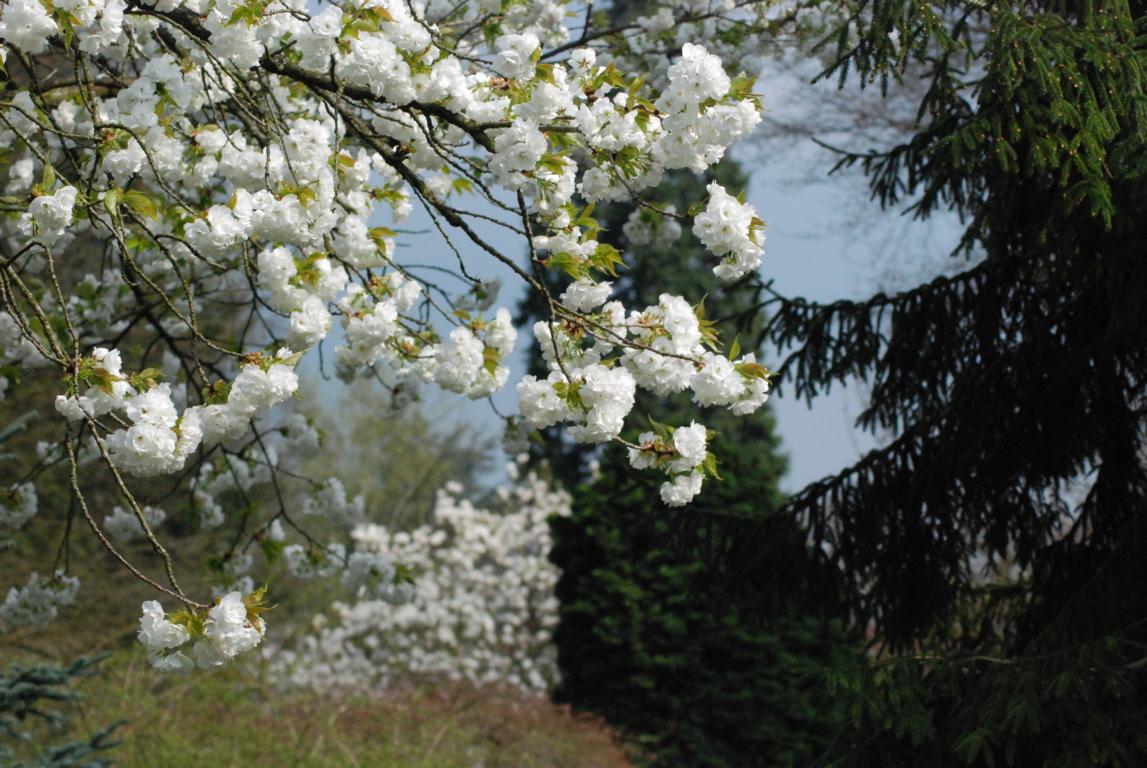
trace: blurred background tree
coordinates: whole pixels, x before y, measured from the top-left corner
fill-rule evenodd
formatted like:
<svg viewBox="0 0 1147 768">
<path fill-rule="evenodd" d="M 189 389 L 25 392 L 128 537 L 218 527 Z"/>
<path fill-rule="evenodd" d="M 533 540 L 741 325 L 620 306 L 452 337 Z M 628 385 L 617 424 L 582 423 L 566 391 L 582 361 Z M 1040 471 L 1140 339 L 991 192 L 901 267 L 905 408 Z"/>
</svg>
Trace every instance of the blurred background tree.
<svg viewBox="0 0 1147 768">
<path fill-rule="evenodd" d="M 306 464 L 307 473 L 316 478 L 337 475 L 346 480 L 349 492 L 363 495 L 372 520 L 398 529 L 411 528 L 428 521 L 437 490 L 452 480 L 479 494 L 483 482 L 495 468 L 497 439 L 482 434 L 450 411 L 456 404 L 440 394 L 422 402 L 396 406 L 390 391 L 374 380 L 362 379 L 345 386 L 329 386 L 330 396 L 321 403 L 312 404 L 305 414 L 322 435 L 324 450 L 315 454 Z M 370 417 L 346 418 L 348 413 L 359 413 Z"/>
<path fill-rule="evenodd" d="M 564 570 L 557 591 L 563 607 L 556 637 L 563 678 L 556 698 L 601 715 L 636 738 L 652 764 L 668 766 L 802 766 L 821 751 L 844 712 L 827 694 L 819 670 L 847 656 L 840 626 L 832 620 L 837 606 L 830 574 L 810 556 L 803 533 L 790 517 L 776 513 L 785 499 L 778 486 L 786 465 L 768 406 L 749 418 L 702 411 L 684 395 L 662 400 L 640 396 L 637 407 L 664 424 L 686 425 L 695 418 L 717 433 L 713 443 L 725 481 L 709 482 L 691 506 L 675 512 L 659 502 L 658 480 L 628 467 L 624 451 L 576 445 L 552 429 L 534 450 L 574 492 L 573 516 L 554 522 L 554 561 Z M 656 304 L 661 292 L 706 294 L 705 316 L 716 319 L 744 312 L 753 296 L 749 285 L 721 288 L 705 264 L 703 246 L 671 219 L 629 206 L 612 205 L 604 213 L 607 226 L 598 238 L 625 252 L 627 266 L 615 282 L 615 297 L 634 307 Z M 707 180 L 681 172 L 669 177 L 651 197 L 684 212 L 704 197 Z M 719 166 L 716 179 L 734 193 L 744 188 L 747 176 L 728 160 Z M 746 519 L 768 531 L 765 547 L 745 551 L 741 531 Z M 649 243 L 637 244 L 625 232 L 632 217 L 644 217 L 654 233 Z M 540 308 L 526 303 L 521 319 L 533 323 Z M 534 341 L 531 354 L 535 372 L 544 367 Z M 736 562 L 753 562 L 752 572 L 734 574 Z M 670 227 L 668 236 L 657 237 L 658 227 Z"/>
</svg>

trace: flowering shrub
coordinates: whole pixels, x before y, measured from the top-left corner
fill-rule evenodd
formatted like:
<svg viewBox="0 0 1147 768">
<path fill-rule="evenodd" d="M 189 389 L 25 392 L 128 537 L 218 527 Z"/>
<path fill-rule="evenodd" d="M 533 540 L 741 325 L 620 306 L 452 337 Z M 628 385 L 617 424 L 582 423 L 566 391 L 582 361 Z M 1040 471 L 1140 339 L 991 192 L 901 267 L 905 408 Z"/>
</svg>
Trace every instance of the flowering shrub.
<svg viewBox="0 0 1147 768">
<path fill-rule="evenodd" d="M 343 580 L 358 600 L 333 604 L 330 617 L 316 617 L 313 632 L 301 638 L 293 647 L 272 656 L 278 675 L 292 683 L 319 687 L 387 685 L 402 680 L 444 678 L 475 682 L 505 682 L 542 692 L 557 680 L 556 654 L 550 641 L 559 606 L 553 592 L 560 571 L 548 560 L 551 541 L 548 517 L 570 515 L 570 497 L 531 472 L 519 479 L 517 465 L 509 465 L 514 484 L 498 489 L 495 509 L 479 509 L 457 495 L 462 489 L 454 485 L 439 491 L 431 525 L 400 533 L 372 524 L 357 526 L 352 533 L 357 549 L 349 558 Z M 394 587 L 392 562 L 401 563 L 404 573 L 399 588 Z"/>
<path fill-rule="evenodd" d="M 681 213 L 644 197 L 670 169 L 707 169 L 760 122 L 753 77 L 725 70 L 745 66 L 756 33 L 795 19 L 768 2 L 684 0 L 616 29 L 598 28 L 604 17 L 562 0 L 512 2 L 233 0 L 9 0 L 0 10 L 0 57 L 8 79 L 0 100 L 0 394 L 39 368 L 61 375 L 57 421 L 46 426 L 42 464 L 64 464 L 75 506 L 104 548 L 180 610 L 145 604 L 139 635 L 156 665 L 166 668 L 213 665 L 258 643 L 265 627 L 247 570 L 257 549 L 281 553 L 294 572 L 343 573 L 348 587 L 384 594 L 397 588 L 390 565 L 315 539 L 306 519 L 317 514 L 353 526 L 362 511 L 335 483 L 284 473 L 279 442 L 314 447 L 314 435 L 267 415 L 298 390 L 297 361 L 322 344 L 332 345 L 335 370 L 345 380 L 386 372 L 407 396 L 425 384 L 477 399 L 506 386 L 518 333 L 506 309 L 468 300 L 486 289 L 466 268 L 477 257 L 499 261 L 547 300 L 548 317 L 532 329 L 546 350 L 550 373 L 518 383 L 522 429 L 564 423 L 579 442 L 619 441 L 639 386 L 661 395 L 691 390 L 697 402 L 748 413 L 765 402 L 769 373 L 749 356 L 726 355 L 697 298 L 664 295 L 656 306 L 630 308 L 608 299 L 625 256 L 598 240 L 594 203 L 631 198 L 649 215 L 632 226 L 649 238 L 672 237 L 687 222 L 712 251 L 715 275 L 735 280 L 760 264 L 763 224 L 752 209 L 714 186 L 703 209 Z M 185 593 L 157 528 L 165 516 L 151 486 L 135 480 L 161 476 L 190 492 L 201 527 L 215 528 L 234 515 L 220 493 L 244 498 L 243 536 L 226 550 L 227 584 L 212 603 Z M 684 505 L 716 469 L 697 424 L 629 446 L 635 464 L 668 472 L 664 502 Z M 396 247 L 395 229 L 417 204 L 426 211 L 459 262 L 457 291 L 438 284 Z M 9 618 L 48 616 L 74 590 L 64 576 L 10 593 Z M 0 524 L 17 528 L 36 512 L 35 486 L 22 479 L 0 497 Z M 90 508 L 84 488 L 99 466 L 110 478 L 122 502 L 106 516 Z M 529 260 L 523 267 L 487 242 L 480 228 L 495 225 L 521 236 Z M 161 581 L 129 561 L 116 544 L 133 537 L 145 540 L 164 567 Z M 252 511 L 245 493 L 256 484 L 271 485 L 276 502 Z M 544 279 L 547 270 L 568 276 L 569 285 L 555 297 Z"/>
</svg>

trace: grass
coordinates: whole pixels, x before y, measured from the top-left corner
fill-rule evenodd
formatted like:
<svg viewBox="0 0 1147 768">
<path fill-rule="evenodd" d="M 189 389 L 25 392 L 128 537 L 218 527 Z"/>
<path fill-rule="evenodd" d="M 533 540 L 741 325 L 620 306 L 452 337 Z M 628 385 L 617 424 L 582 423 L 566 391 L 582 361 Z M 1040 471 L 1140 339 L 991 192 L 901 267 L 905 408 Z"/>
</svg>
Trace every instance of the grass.
<svg viewBox="0 0 1147 768">
<path fill-rule="evenodd" d="M 78 605 L 65 609 L 55 623 L 0 634 L 0 669 L 12 662 L 61 664 L 84 654 L 109 653 L 98 675 L 75 684 L 84 701 L 51 707 L 71 716 L 67 734 L 53 733 L 39 726 L 34 743 L 56 744 L 89 735 L 116 721 L 127 721 L 114 734 L 122 743 L 108 754 L 120 768 L 259 767 L 496 768 L 629 768 L 625 750 L 603 724 L 572 714 L 542 698 L 513 690 L 449 685 L 431 689 L 409 688 L 375 696 L 352 692 L 323 695 L 299 689 L 279 689 L 258 673 L 254 656 L 217 671 L 198 671 L 188 675 L 165 675 L 153 671 L 135 637 L 139 602 L 155 595 L 114 569 L 114 564 L 85 558 L 85 582 Z M 0 567 L 14 565 L 10 553 L 0 554 Z M 27 743 L 25 757 L 39 750 Z M 285 625 L 295 617 L 276 616 Z"/>
<path fill-rule="evenodd" d="M 50 707 L 71 716 L 66 735 L 38 727 L 24 757 L 41 746 L 85 737 L 116 721 L 126 721 L 115 733 L 121 744 L 108 754 L 119 768 L 253 767 L 493 768 L 630 768 L 625 749 L 602 723 L 575 715 L 545 699 L 513 690 L 452 685 L 391 691 L 377 697 L 355 692 L 325 695 L 299 689 L 279 689 L 258 672 L 255 655 L 217 671 L 197 671 L 188 675 L 166 675 L 153 671 L 135 637 L 139 601 L 155 596 L 107 563 L 86 561 L 85 587 L 79 605 L 65 609 L 55 623 L 0 634 L 0 669 L 12 662 L 61 664 L 83 654 L 108 653 L 99 674 L 76 683 L 83 702 Z M 8 556 L 0 555 L 0 566 L 8 565 Z"/>
<path fill-rule="evenodd" d="M 127 721 L 115 732 L 121 744 L 109 754 L 121 768 L 179 768 L 194 766 L 264 766 L 309 768 L 356 766 L 375 768 L 623 768 L 631 765 L 609 731 L 599 723 L 574 715 L 542 698 L 510 690 L 457 685 L 392 692 L 376 697 L 352 693 L 333 695 L 295 689 L 277 690 L 255 675 L 235 668 L 181 676 L 161 675 L 150 668 L 141 652 L 121 651 L 102 663 L 103 674 L 81 681 L 77 687 L 84 699 L 71 710 L 71 736 L 88 735 L 117 720 Z M 66 740 L 40 730 L 46 742 Z"/>
</svg>

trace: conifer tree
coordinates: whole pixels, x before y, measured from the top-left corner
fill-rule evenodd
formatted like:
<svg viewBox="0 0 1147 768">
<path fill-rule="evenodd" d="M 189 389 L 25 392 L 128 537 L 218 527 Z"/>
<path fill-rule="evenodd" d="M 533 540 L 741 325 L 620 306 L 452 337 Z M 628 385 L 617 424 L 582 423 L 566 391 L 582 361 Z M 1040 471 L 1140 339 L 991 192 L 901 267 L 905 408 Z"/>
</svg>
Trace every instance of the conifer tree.
<svg viewBox="0 0 1147 768">
<path fill-rule="evenodd" d="M 93 674 L 100 658 L 82 657 L 64 666 L 45 664 L 30 665 L 14 664 L 0 671 L 0 759 L 3 765 L 21 768 L 110 768 L 114 760 L 105 754 L 119 743 L 113 739 L 113 732 L 123 723 L 115 723 L 85 738 L 52 745 L 45 744 L 45 738 L 69 738 L 69 718 L 56 708 L 62 703 L 80 701 L 81 695 L 69 686 L 79 679 Z"/>
<path fill-rule="evenodd" d="M 846 4 L 843 19 L 825 44 L 839 54 L 824 76 L 894 91 L 909 71 L 926 79 L 916 129 L 894 146 L 866 151 L 845 147 L 840 164 L 861 167 L 882 207 L 907 209 L 920 218 L 951 210 L 965 223 L 961 271 L 893 295 L 822 304 L 779 296 L 762 283 L 756 307 L 768 310 L 759 338 L 791 349 L 779 367 L 782 385 L 809 399 L 842 380 L 862 379 L 872 393 L 859 425 L 892 439 L 838 474 L 813 483 L 788 501 L 783 511 L 802 523 L 840 577 L 846 605 L 857 626 L 872 626 L 872 657 L 858 674 L 834 678 L 853 697 L 855 721 L 837 737 L 825 762 L 844 765 L 1143 765 L 1147 758 L 1143 729 L 1147 628 L 1147 473 L 1144 438 L 1147 425 L 1147 216 L 1145 212 L 1147 8 L 1143 2 L 860 2 Z M 764 548 L 770 534 L 760 525 L 752 537 Z"/>
</svg>

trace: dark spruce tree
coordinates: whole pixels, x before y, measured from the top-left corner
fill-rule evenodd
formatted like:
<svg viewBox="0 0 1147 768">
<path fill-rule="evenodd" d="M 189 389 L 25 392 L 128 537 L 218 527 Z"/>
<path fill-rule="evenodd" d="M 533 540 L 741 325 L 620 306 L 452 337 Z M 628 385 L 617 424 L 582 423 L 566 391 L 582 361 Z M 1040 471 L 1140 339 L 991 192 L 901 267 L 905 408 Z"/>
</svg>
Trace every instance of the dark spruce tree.
<svg viewBox="0 0 1147 768">
<path fill-rule="evenodd" d="M 649 763 L 662 766 L 802 766 L 822 752 L 844 713 L 828 696 L 819 670 L 844 653 L 838 627 L 827 616 L 833 605 L 831 582 L 807 552 L 806 538 L 789 516 L 776 514 L 784 498 L 777 485 L 786 467 L 767 407 L 751 417 L 735 417 L 713 409 L 702 414 L 686 395 L 665 401 L 641 395 L 634 411 L 675 426 L 698 420 L 717 432 L 713 449 L 720 458 L 724 481 L 710 481 L 691 507 L 675 511 L 660 503 L 658 478 L 629 468 L 623 451 L 608 450 L 604 457 L 551 431 L 536 450 L 574 492 L 573 516 L 554 522 L 555 546 L 552 557 L 563 571 L 557 590 L 562 606 L 556 637 L 563 678 L 557 698 L 602 716 L 636 740 Z M 748 309 L 751 291 L 719 287 L 701 246 L 687 229 L 669 242 L 633 245 L 622 232 L 633 207 L 613 206 L 606 211 L 607 227 L 598 237 L 625 252 L 626 267 L 615 282 L 615 295 L 631 308 L 657 304 L 659 293 L 704 294 L 707 317 L 734 316 Z M 675 173 L 650 198 L 684 211 L 704 198 L 706 179 Z M 719 181 L 732 191 L 743 188 L 746 180 L 735 164 L 727 162 L 718 168 Z M 764 549 L 745 551 L 741 531 L 748 521 L 766 531 Z M 755 567 L 732 578 L 732 564 L 751 558 Z M 540 316 L 540 307 L 530 305 L 521 312 L 528 323 Z M 603 470 L 593 477 L 588 464 L 600 457 Z M 535 344 L 534 367 L 543 366 Z"/>
<path fill-rule="evenodd" d="M 115 723 L 84 739 L 53 745 L 47 743 L 58 738 L 69 738 L 69 718 L 57 708 L 63 703 L 79 701 L 82 697 L 71 686 L 76 680 L 93 675 L 100 658 L 83 657 L 65 666 L 42 664 L 32 665 L 12 664 L 0 671 L 0 765 L 16 768 L 110 768 L 115 761 L 106 753 L 119 744 L 111 735 L 123 723 Z"/>
<path fill-rule="evenodd" d="M 1144 442 L 1147 410 L 1147 5 L 1123 0 L 1007 3 L 902 1 L 841 3 L 847 20 L 825 43 L 840 55 L 824 75 L 893 91 L 905 75 L 925 78 L 917 125 L 901 143 L 865 153 L 847 147 L 840 163 L 863 169 L 881 206 L 908 209 L 920 217 L 954 210 L 965 224 L 959 272 L 896 294 L 824 304 L 782 298 L 762 284 L 759 304 L 769 312 L 758 337 L 791 350 L 780 366 L 781 385 L 808 397 L 850 377 L 866 382 L 872 395 L 859 424 L 892 437 L 853 466 L 806 488 L 786 503 L 782 513 L 803 523 L 841 578 L 845 601 L 857 625 L 874 627 L 872 653 L 853 673 L 832 676 L 854 716 L 821 763 L 863 766 L 1147 766 L 1147 479 Z M 742 532 L 765 553 L 774 533 L 762 524 Z"/>
</svg>

